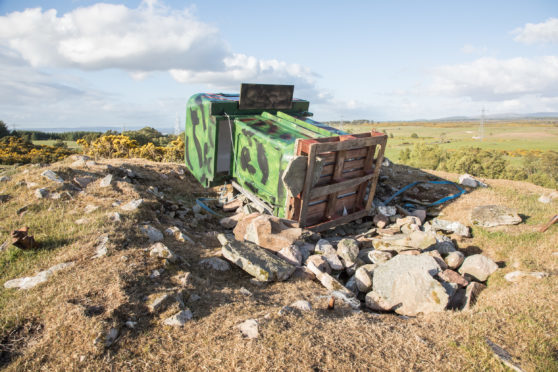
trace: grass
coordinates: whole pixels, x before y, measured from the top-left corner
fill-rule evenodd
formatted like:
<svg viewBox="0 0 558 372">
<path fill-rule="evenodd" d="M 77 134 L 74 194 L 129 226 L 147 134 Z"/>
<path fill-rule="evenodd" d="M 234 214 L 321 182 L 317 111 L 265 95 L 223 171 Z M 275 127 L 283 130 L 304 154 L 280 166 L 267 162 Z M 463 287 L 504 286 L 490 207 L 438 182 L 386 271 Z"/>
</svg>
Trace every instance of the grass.
<svg viewBox="0 0 558 372">
<path fill-rule="evenodd" d="M 143 177 L 135 184 L 117 181 L 113 188 L 100 189 L 95 182 L 71 200 L 36 201 L 27 187 L 15 187 L 18 181 L 24 180 L 37 182 L 54 190 L 57 186 L 39 177 L 44 168 L 28 166 L 18 168 L 8 183 L 0 185 L 0 192 L 14 196 L 0 208 L 0 242 L 7 238 L 10 230 L 27 224 L 44 247 L 38 250 L 26 251 L 10 248 L 0 253 L 0 284 L 19 276 L 33 274 L 59 262 L 75 261 L 75 266 L 57 274 L 46 283 L 27 291 L 0 289 L 0 336 L 23 324 L 41 323 L 42 331 L 21 348 L 21 353 L 2 366 L 7 370 L 204 370 L 507 370 L 494 356 L 484 340 L 488 338 L 508 351 L 525 371 L 557 370 L 558 328 L 555 313 L 558 262 L 553 253 L 558 245 L 558 224 L 543 234 L 536 229 L 555 213 L 558 203 L 542 204 L 535 200 L 545 189 L 527 183 L 488 179 L 491 188 L 473 190 L 442 209 L 443 218 L 467 223 L 470 210 L 476 205 L 501 204 L 512 206 L 527 218 L 524 224 L 494 229 L 473 228 L 473 238 L 456 238 L 457 245 L 465 252 L 480 251 L 499 262 L 502 268 L 489 278 L 488 287 L 471 310 L 460 312 L 451 311 L 405 319 L 395 315 L 353 311 L 338 301 L 334 311 L 327 311 L 328 292 L 315 281 L 298 280 L 262 285 L 251 282 L 249 276 L 236 267 L 227 272 L 215 272 L 197 265 L 202 258 L 218 255 L 220 250 L 214 232 L 222 230 L 215 218 L 193 228 L 190 216 L 181 222 L 171 218 L 147 188 L 154 185 L 170 200 L 193 200 L 192 195 L 209 195 L 190 176 L 182 179 L 174 172 L 181 166 L 138 160 L 110 160 L 113 166 L 130 168 Z M 146 251 L 150 243 L 138 233 L 137 225 L 148 221 L 161 230 L 175 223 L 182 223 L 184 231 L 195 240 L 195 244 L 182 243 L 166 235 L 163 243 L 183 258 L 184 262 L 166 266 Z M 195 318 L 182 329 L 161 326 L 161 320 L 177 311 L 174 304 L 159 314 L 149 313 L 145 304 L 146 296 L 179 290 Z M 140 211 L 124 214 L 121 224 L 108 223 L 106 213 L 120 210 L 111 204 L 116 200 L 124 202 L 141 197 L 145 201 Z M 106 172 L 102 169 L 69 169 L 69 161 L 49 166 L 66 179 L 87 173 L 99 179 Z M 509 283 L 502 277 L 513 270 L 545 271 L 552 275 L 541 280 L 527 278 L 518 283 Z M 235 326 L 249 318 L 259 319 L 260 338 L 253 340 L 244 340 Z M 395 166 L 388 182 L 403 183 L 426 176 L 423 172 Z M 96 237 L 105 232 L 109 234 L 111 244 L 108 256 L 92 260 Z M 92 341 L 112 327 L 120 328 L 120 339 L 108 350 Z M 311 301 L 312 312 L 277 315 L 280 308 L 300 299 Z M 188 285 L 177 289 L 173 275 L 190 271 Z M 88 306 L 101 306 L 103 314 L 88 316 L 83 310 Z M 82 211 L 87 204 L 98 204 L 100 209 L 87 216 Z M 31 204 L 27 214 L 17 218 L 14 212 L 24 204 Z M 154 269 L 165 269 L 159 280 L 149 277 Z M 134 330 L 122 326 L 128 319 L 139 322 Z M 457 174 L 430 172 L 454 181 Z M 82 217 L 90 219 L 90 224 L 76 225 L 75 220 Z M 248 297 L 240 293 L 243 286 L 254 294 Z M 194 302 L 188 300 L 194 293 L 202 298 Z"/>
<path fill-rule="evenodd" d="M 54 140 L 35 140 L 34 139 L 33 144 L 38 145 L 44 145 L 53 146 L 58 141 Z M 73 149 L 79 150 L 82 148 L 75 142 L 77 141 L 63 141 L 66 145 L 68 148 Z"/>
</svg>

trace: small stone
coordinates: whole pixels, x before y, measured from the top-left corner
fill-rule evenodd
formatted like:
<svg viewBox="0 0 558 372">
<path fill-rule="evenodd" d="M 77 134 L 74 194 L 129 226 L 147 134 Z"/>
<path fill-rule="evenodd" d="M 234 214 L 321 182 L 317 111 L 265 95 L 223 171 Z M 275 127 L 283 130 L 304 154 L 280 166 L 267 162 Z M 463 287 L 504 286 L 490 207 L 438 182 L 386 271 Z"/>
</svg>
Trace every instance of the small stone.
<svg viewBox="0 0 558 372">
<path fill-rule="evenodd" d="M 330 242 L 324 239 L 320 239 L 317 243 L 315 247 L 315 253 L 321 253 L 324 257 L 333 271 L 339 271 L 343 270 L 344 266 L 343 264 L 337 255 L 337 252 L 330 243 Z"/>
<path fill-rule="evenodd" d="M 160 230 L 157 229 L 150 225 L 143 225 L 141 226 L 140 227 L 140 231 L 148 237 L 151 242 L 158 242 L 163 241 L 164 237 Z"/>
<path fill-rule="evenodd" d="M 468 174 L 464 174 L 459 177 L 458 183 L 462 185 L 469 187 L 475 188 L 480 186 L 481 187 L 487 187 L 487 185 L 482 182 L 479 181 L 472 176 Z"/>
<path fill-rule="evenodd" d="M 175 262 L 177 259 L 176 255 L 167 247 L 163 244 L 159 242 L 154 244 L 150 247 L 150 256 L 152 257 L 156 257 L 164 259 L 166 259 L 170 262 Z"/>
<path fill-rule="evenodd" d="M 85 218 L 81 218 L 77 220 L 74 222 L 78 225 L 87 224 L 89 221 L 89 219 Z"/>
<path fill-rule="evenodd" d="M 150 312 L 157 312 L 163 308 L 165 306 L 171 301 L 173 297 L 170 293 L 165 293 L 160 295 L 155 294 L 150 296 L 149 299 L 148 304 L 148 308 Z"/>
<path fill-rule="evenodd" d="M 228 262 L 220 258 L 216 257 L 209 257 L 211 258 L 207 258 L 200 260 L 199 264 L 200 263 L 203 267 L 217 271 L 226 271 L 230 270 L 230 266 Z"/>
<path fill-rule="evenodd" d="M 156 279 L 160 277 L 163 271 L 164 270 L 160 269 L 162 270 L 156 269 L 155 270 L 154 269 L 150 275 L 150 279 Z"/>
<path fill-rule="evenodd" d="M 241 198 L 237 198 L 237 199 L 231 201 L 223 205 L 223 211 L 226 212 L 230 212 L 234 211 L 239 208 L 242 207 L 243 203 L 242 199 Z"/>
<path fill-rule="evenodd" d="M 129 320 L 125 322 L 126 327 L 130 329 L 135 329 L 135 328 L 137 324 L 137 322 Z"/>
<path fill-rule="evenodd" d="M 94 181 L 95 180 L 91 177 L 74 177 L 73 182 L 81 188 L 83 189 L 87 187 L 90 183 Z"/>
<path fill-rule="evenodd" d="M 90 204 L 84 208 L 84 212 L 87 214 L 89 214 L 99 209 L 99 206 L 94 205 Z"/>
<path fill-rule="evenodd" d="M 365 306 L 375 311 L 391 311 L 395 305 L 393 305 L 389 303 L 378 294 L 373 291 L 369 291 L 365 297 Z"/>
<path fill-rule="evenodd" d="M 108 218 L 112 223 L 121 222 L 121 215 L 117 212 L 111 212 L 108 214 Z"/>
<path fill-rule="evenodd" d="M 297 244 L 297 245 L 302 256 L 302 262 L 304 263 L 314 252 L 314 245 L 309 243 L 303 243 L 301 244 Z"/>
<path fill-rule="evenodd" d="M 257 320 L 253 319 L 248 319 L 242 323 L 237 326 L 237 327 L 243 335 L 244 336 L 249 339 L 254 339 L 258 337 L 259 335 L 258 324 Z"/>
<path fill-rule="evenodd" d="M 379 213 L 387 217 L 395 216 L 397 213 L 396 207 L 392 206 L 378 206 L 377 209 L 378 213 Z"/>
<path fill-rule="evenodd" d="M 0 178 L 0 182 L 8 182 L 10 179 L 11 178 L 7 176 L 3 176 L 1 177 Z"/>
<path fill-rule="evenodd" d="M 458 251 L 454 251 L 456 252 L 451 252 L 446 256 L 445 261 L 449 268 L 454 270 L 460 267 L 465 259 L 464 254 Z"/>
<path fill-rule="evenodd" d="M 504 279 L 510 282 L 518 282 L 522 279 L 529 276 L 537 279 L 541 279 L 548 276 L 549 274 L 545 272 L 529 272 L 515 271 L 509 273 L 504 276 Z"/>
<path fill-rule="evenodd" d="M 75 262 L 68 262 L 55 265 L 44 271 L 40 272 L 34 276 L 30 277 L 26 277 L 9 280 L 4 283 L 4 288 L 10 288 L 29 289 L 34 287 L 39 284 L 46 282 L 49 278 L 57 272 L 63 269 L 73 266 Z"/>
<path fill-rule="evenodd" d="M 250 297 L 253 296 L 252 292 L 251 292 L 247 289 L 245 287 L 241 287 L 239 291 L 242 295 Z"/>
<path fill-rule="evenodd" d="M 292 308 L 302 311 L 310 311 L 312 310 L 312 306 L 311 305 L 308 301 L 304 300 L 298 300 L 289 305 Z"/>
<path fill-rule="evenodd" d="M 193 293 L 189 296 L 188 301 L 188 302 L 192 303 L 200 300 L 201 298 L 202 297 L 195 293 Z"/>
<path fill-rule="evenodd" d="M 430 250 L 432 251 L 427 251 L 421 254 L 430 256 L 434 258 L 441 269 L 442 270 L 444 270 L 448 268 L 447 265 L 444 260 L 440 254 L 437 250 Z"/>
<path fill-rule="evenodd" d="M 447 269 L 437 274 L 439 275 L 437 276 L 444 281 L 450 283 L 454 283 L 459 285 L 463 287 L 466 287 L 469 283 L 464 277 L 460 275 L 456 272 L 452 270 Z"/>
<path fill-rule="evenodd" d="M 36 198 L 40 199 L 45 198 L 47 197 L 49 193 L 47 189 L 43 188 L 38 188 L 40 189 L 35 190 L 34 194 Z"/>
<path fill-rule="evenodd" d="M 465 293 L 465 302 L 463 306 L 462 310 L 466 310 L 473 306 L 476 302 L 478 298 L 478 297 L 483 290 L 486 289 L 486 285 L 479 283 L 475 282 L 471 282 L 466 288 Z"/>
<path fill-rule="evenodd" d="M 313 264 L 316 268 L 322 272 L 331 273 L 331 269 L 328 263 L 323 255 L 312 255 L 306 260 L 306 265 Z"/>
<path fill-rule="evenodd" d="M 143 203 L 143 199 L 135 199 L 137 200 L 133 200 L 128 203 L 121 206 L 121 209 L 125 211 L 133 211 L 138 209 Z"/>
<path fill-rule="evenodd" d="M 373 223 L 379 228 L 382 229 L 390 223 L 389 217 L 386 216 L 382 214 L 379 213 L 375 215 L 373 219 Z"/>
<path fill-rule="evenodd" d="M 28 189 L 32 189 L 38 187 L 39 185 L 38 183 L 32 182 L 27 182 L 26 185 Z"/>
<path fill-rule="evenodd" d="M 172 236 L 179 241 L 184 242 L 188 242 L 194 244 L 194 241 L 180 230 L 178 227 L 174 226 L 168 228 L 164 231 L 166 235 Z"/>
<path fill-rule="evenodd" d="M 42 176 L 54 182 L 59 183 L 64 183 L 64 180 L 57 175 L 56 173 L 51 170 L 46 170 L 40 174 L 42 175 Z"/>
<path fill-rule="evenodd" d="M 91 258 L 99 258 L 107 255 L 108 250 L 108 246 L 109 240 L 108 234 L 102 234 L 97 240 L 98 244 L 95 251 L 95 255 Z"/>
<path fill-rule="evenodd" d="M 418 226 L 422 225 L 422 220 L 421 222 L 420 218 L 413 216 L 406 216 L 408 217 L 401 218 L 397 218 L 396 220 L 396 224 L 398 227 L 402 227 L 404 225 L 418 225 Z"/>
<path fill-rule="evenodd" d="M 164 324 L 169 326 L 180 327 L 184 326 L 186 322 L 192 319 L 193 315 L 191 311 L 192 310 L 186 309 L 181 311 L 168 318 L 166 318 L 163 322 Z"/>
<path fill-rule="evenodd" d="M 112 181 L 113 177 L 110 173 L 103 178 L 101 180 L 99 184 L 99 185 L 101 188 L 105 188 L 111 186 Z"/>
<path fill-rule="evenodd" d="M 291 276 L 291 279 L 297 280 L 314 280 L 315 276 L 308 268 L 304 266 L 299 266 L 301 267 L 297 267 Z"/>
<path fill-rule="evenodd" d="M 356 278 L 354 274 L 350 276 L 350 278 L 346 281 L 345 286 L 346 288 L 355 294 L 359 293 L 358 292 L 358 288 L 356 284 Z"/>
<path fill-rule="evenodd" d="M 373 272 L 377 265 L 373 264 L 367 264 L 358 268 L 355 273 L 355 278 L 357 289 L 361 292 L 366 293 L 371 291 L 373 282 L 372 283 L 373 277 Z"/>
<path fill-rule="evenodd" d="M 220 225 L 227 229 L 232 229 L 237 225 L 238 221 L 239 221 L 245 217 L 245 213 L 238 213 L 234 215 L 229 217 L 225 217 L 220 220 Z"/>
<path fill-rule="evenodd" d="M 345 238 L 338 242 L 337 249 L 337 255 L 343 259 L 346 267 L 352 266 L 355 262 L 358 256 L 359 250 L 359 246 L 357 241 L 354 239 Z"/>
<path fill-rule="evenodd" d="M 439 230 L 447 232 L 454 233 L 460 236 L 466 237 L 470 237 L 470 228 L 458 222 L 454 221 L 449 221 L 436 218 L 431 221 L 431 226 L 437 231 Z"/>
<path fill-rule="evenodd" d="M 277 254 L 277 256 L 283 259 L 287 262 L 295 266 L 300 266 L 302 263 L 302 255 L 299 249 L 296 245 L 293 244 L 280 250 Z"/>
<path fill-rule="evenodd" d="M 348 297 L 354 297 L 354 293 L 348 289 L 335 278 L 329 274 L 321 271 L 315 266 L 310 262 L 307 267 L 313 272 L 316 277 L 325 288 L 332 291 L 337 291 L 343 294 Z"/>
<path fill-rule="evenodd" d="M 498 269 L 498 265 L 493 261 L 489 258 L 483 255 L 479 254 L 475 254 L 466 258 L 458 271 L 463 275 L 467 275 L 481 282 L 486 281 L 488 277 Z"/>
<path fill-rule="evenodd" d="M 105 347 L 109 347 L 116 342 L 117 339 L 119 334 L 119 330 L 116 328 L 111 328 L 107 334 L 105 340 L 105 344 L 104 342 Z"/>
<path fill-rule="evenodd" d="M 422 209 L 417 209 L 413 211 L 412 210 L 411 215 L 419 218 L 422 224 L 423 223 L 426 221 L 426 210 Z"/>
<path fill-rule="evenodd" d="M 386 262 L 392 258 L 392 254 L 390 252 L 384 251 L 373 250 L 368 253 L 368 257 L 371 262 L 375 264 L 380 264 Z"/>
</svg>

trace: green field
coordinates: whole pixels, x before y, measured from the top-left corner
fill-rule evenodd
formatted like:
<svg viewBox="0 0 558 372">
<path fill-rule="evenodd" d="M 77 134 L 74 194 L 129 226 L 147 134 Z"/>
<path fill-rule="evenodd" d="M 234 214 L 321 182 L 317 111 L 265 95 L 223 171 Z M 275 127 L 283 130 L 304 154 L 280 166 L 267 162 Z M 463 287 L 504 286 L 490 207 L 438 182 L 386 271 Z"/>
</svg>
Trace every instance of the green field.
<svg viewBox="0 0 558 372">
<path fill-rule="evenodd" d="M 532 151 L 536 150 L 543 151 L 553 150 L 558 152 L 558 121 L 546 121 L 486 122 L 485 121 L 484 136 L 483 140 L 472 138 L 479 136 L 479 122 L 388 122 L 356 125 L 350 124 L 343 125 L 344 130 L 354 133 L 368 131 L 372 129 L 379 131 L 384 131 L 390 136 L 386 150 L 386 156 L 392 160 L 397 162 L 400 151 L 406 148 L 410 148 L 416 143 L 437 144 L 446 150 L 453 150 L 465 147 L 478 147 L 486 149 L 518 152 L 522 150 Z M 512 162 L 519 161 L 521 157 L 509 157 Z M 419 138 L 410 137 L 414 132 Z"/>
<path fill-rule="evenodd" d="M 35 140 L 34 139 L 33 144 L 38 145 L 47 145 L 51 146 L 55 144 L 58 141 L 54 140 Z M 63 141 L 69 149 L 78 149 L 82 148 L 75 142 L 77 141 Z"/>
</svg>

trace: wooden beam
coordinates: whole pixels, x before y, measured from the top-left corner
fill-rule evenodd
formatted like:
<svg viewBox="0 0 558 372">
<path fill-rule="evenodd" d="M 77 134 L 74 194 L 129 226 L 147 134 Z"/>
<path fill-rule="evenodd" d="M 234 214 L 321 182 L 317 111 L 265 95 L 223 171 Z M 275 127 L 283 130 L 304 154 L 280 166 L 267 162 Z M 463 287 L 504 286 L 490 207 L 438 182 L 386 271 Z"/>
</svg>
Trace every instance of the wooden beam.
<svg viewBox="0 0 558 372">
<path fill-rule="evenodd" d="M 315 232 L 319 232 L 327 230 L 331 228 L 351 221 L 368 215 L 369 211 L 367 210 L 360 210 L 360 211 L 344 216 L 322 223 L 312 226 L 306 228 L 310 230 Z"/>
<path fill-rule="evenodd" d="M 338 182 L 341 178 L 346 152 L 346 150 L 342 150 L 337 153 L 336 162 L 332 178 L 333 182 Z M 325 216 L 327 218 L 331 218 L 335 214 L 335 210 L 337 201 L 337 191 L 329 194 L 327 205 Z"/>
<path fill-rule="evenodd" d="M 309 197 L 312 184 L 314 167 L 316 159 L 316 143 L 312 143 L 309 147 L 309 151 L 308 162 L 305 180 L 301 197 L 302 202 L 300 210 L 300 216 L 299 223 L 301 227 L 304 227 L 306 223 L 306 214 L 308 206 L 310 199 Z M 305 143 L 304 141 L 301 143 Z"/>
<path fill-rule="evenodd" d="M 361 177 L 350 179 L 324 186 L 315 188 L 310 192 L 310 199 L 312 200 L 322 196 L 334 193 L 338 193 L 347 189 L 349 189 L 359 185 L 364 182 L 369 180 L 375 175 L 372 173 L 370 173 Z"/>
</svg>

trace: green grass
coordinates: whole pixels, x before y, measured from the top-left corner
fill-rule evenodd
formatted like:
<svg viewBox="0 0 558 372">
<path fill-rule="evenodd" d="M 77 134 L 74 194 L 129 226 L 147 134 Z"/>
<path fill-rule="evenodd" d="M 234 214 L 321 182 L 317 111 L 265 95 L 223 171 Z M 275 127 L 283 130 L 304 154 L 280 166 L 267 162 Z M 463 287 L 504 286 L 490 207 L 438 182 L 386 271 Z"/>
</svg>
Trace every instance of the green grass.
<svg viewBox="0 0 558 372">
<path fill-rule="evenodd" d="M 33 144 L 38 145 L 45 145 L 52 146 L 58 141 L 54 140 L 35 140 L 34 139 Z M 81 149 L 81 145 L 80 147 L 76 142 L 77 141 L 63 141 L 69 149 Z"/>
</svg>

